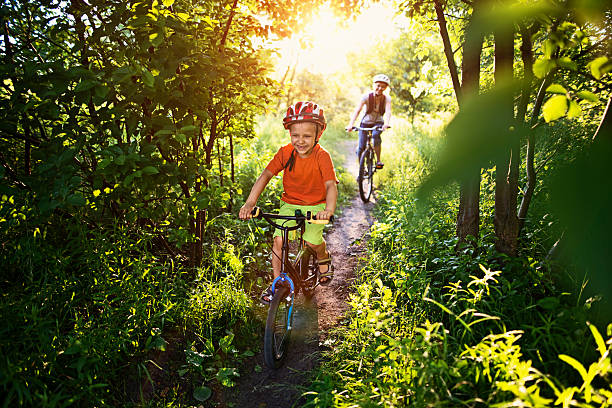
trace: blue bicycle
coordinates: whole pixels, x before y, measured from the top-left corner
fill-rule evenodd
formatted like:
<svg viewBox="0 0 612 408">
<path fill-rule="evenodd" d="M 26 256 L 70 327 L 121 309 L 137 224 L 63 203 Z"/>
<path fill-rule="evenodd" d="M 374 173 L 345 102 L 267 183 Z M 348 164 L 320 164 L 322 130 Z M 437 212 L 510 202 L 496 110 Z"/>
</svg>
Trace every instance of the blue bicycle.
<svg viewBox="0 0 612 408">
<path fill-rule="evenodd" d="M 263 218 L 271 225 L 281 230 L 283 234 L 283 240 L 281 256 L 281 269 L 279 277 L 275 278 L 271 286 L 273 294 L 269 306 L 264 337 L 264 360 L 266 365 L 271 368 L 279 368 L 286 352 L 292 328 L 294 300 L 301 289 L 306 299 L 310 299 L 314 294 L 314 290 L 318 284 L 319 268 L 317 257 L 313 250 L 305 244 L 302 237 L 306 222 L 322 224 L 326 224 L 331 220 L 316 220 L 309 212 L 305 215 L 297 209 L 294 216 L 288 216 L 271 213 L 262 213 L 259 207 L 255 207 L 252 212 L 253 218 Z M 300 230 L 299 248 L 295 261 L 291 262 L 289 258 L 289 231 Z M 296 226 L 286 226 L 287 221 L 296 221 Z"/>
</svg>

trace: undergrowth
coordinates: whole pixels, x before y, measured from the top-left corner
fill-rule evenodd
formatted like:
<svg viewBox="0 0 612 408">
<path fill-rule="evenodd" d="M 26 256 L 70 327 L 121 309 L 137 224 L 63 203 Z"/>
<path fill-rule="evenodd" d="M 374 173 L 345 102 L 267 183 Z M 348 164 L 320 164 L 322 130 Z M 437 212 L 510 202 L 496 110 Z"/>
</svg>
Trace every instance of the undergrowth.
<svg viewBox="0 0 612 408">
<path fill-rule="evenodd" d="M 478 249 L 470 245 L 458 247 L 454 232 L 458 193 L 456 185 L 438 189 L 426 204 L 415 199 L 415 190 L 421 179 L 433 167 L 438 138 L 435 131 L 395 126 L 393 136 L 386 137 L 382 148 L 405 152 L 404 157 L 387 166 L 380 179 L 376 213 L 377 221 L 370 231 L 369 250 L 351 295 L 347 326 L 335 331 L 332 348 L 307 393 L 307 407 L 433 406 L 504 407 L 584 406 L 591 407 L 612 405 L 610 350 L 612 346 L 612 325 L 596 327 L 588 321 L 594 298 L 582 298 L 579 287 L 575 293 L 561 290 L 544 253 L 529 247 L 528 256 L 510 258 L 495 251 L 491 228 L 484 222 Z M 492 207 L 493 190 L 488 187 L 495 177 L 484 171 L 481 201 L 484 217 Z M 533 246 L 544 248 L 547 243 L 539 241 Z"/>
<path fill-rule="evenodd" d="M 25 205 L 18 207 L 9 196 L 0 199 L 0 230 L 3 268 L 0 274 L 0 315 L 3 319 L 0 335 L 0 405 L 4 407 L 24 406 L 47 407 L 85 406 L 189 406 L 212 403 L 213 390 L 234 386 L 244 360 L 254 355 L 261 343 L 258 337 L 263 324 L 252 310 L 253 301 L 270 275 L 266 235 L 255 229 L 252 224 L 237 219 L 236 212 L 220 213 L 207 221 L 203 247 L 204 258 L 200 268 L 188 268 L 180 254 L 169 255 L 162 247 L 158 235 L 164 231 L 117 223 L 111 228 L 98 228 L 75 208 L 74 214 L 58 212 L 43 220 Z M 237 194 L 244 200 L 256 178 L 280 146 L 290 141 L 278 118 L 261 118 L 257 137 L 236 148 Z M 337 130 L 327 130 L 321 144 L 335 156 L 340 186 L 340 200 L 347 200 L 355 182 L 345 176 L 338 147 L 343 135 Z M 259 205 L 271 210 L 278 207 L 282 184 L 282 177 L 275 177 L 260 199 Z"/>
</svg>

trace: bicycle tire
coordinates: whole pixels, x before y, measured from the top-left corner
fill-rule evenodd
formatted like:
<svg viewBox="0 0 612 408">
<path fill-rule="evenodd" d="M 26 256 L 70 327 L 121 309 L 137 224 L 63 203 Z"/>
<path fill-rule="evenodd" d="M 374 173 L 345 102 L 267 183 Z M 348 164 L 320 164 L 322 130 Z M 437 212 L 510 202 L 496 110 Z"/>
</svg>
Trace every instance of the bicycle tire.
<svg viewBox="0 0 612 408">
<path fill-rule="evenodd" d="M 284 286 L 277 286 L 269 308 L 264 337 L 264 362 L 270 368 L 274 369 L 279 368 L 286 353 L 290 337 L 291 329 L 288 320 L 289 305 L 286 299 L 290 292 L 288 287 Z"/>
<path fill-rule="evenodd" d="M 360 158 L 359 167 L 359 180 L 358 180 L 360 196 L 364 202 L 368 202 L 371 196 L 373 188 L 373 172 L 374 168 L 373 163 L 373 158 L 374 152 L 370 149 L 365 149 Z"/>
<path fill-rule="evenodd" d="M 317 285 L 319 277 L 319 269 L 316 254 L 309 248 L 307 248 L 300 258 L 298 268 L 300 275 L 302 290 L 306 299 L 310 300 L 314 294 L 315 288 Z"/>
</svg>

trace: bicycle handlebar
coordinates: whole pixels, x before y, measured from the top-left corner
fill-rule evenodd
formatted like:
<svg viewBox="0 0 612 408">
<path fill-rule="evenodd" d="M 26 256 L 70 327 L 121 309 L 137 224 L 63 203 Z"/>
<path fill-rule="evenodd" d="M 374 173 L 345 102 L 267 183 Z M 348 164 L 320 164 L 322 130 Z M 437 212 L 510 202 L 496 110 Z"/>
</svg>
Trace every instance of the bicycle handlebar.
<svg viewBox="0 0 612 408">
<path fill-rule="evenodd" d="M 276 214 L 272 213 L 265 213 L 261 211 L 260 207 L 254 207 L 250 214 L 255 218 L 264 218 L 269 222 L 274 219 L 287 220 L 293 220 L 299 222 L 308 222 L 312 224 L 327 224 L 333 221 L 334 218 L 332 214 L 329 220 L 325 219 L 320 220 L 315 218 L 309 210 L 305 216 L 298 210 L 296 210 L 296 214 L 293 216 Z"/>
<path fill-rule="evenodd" d="M 377 125 L 369 128 L 365 128 L 357 126 L 352 126 L 351 130 L 357 130 L 368 131 L 379 130 L 383 131 L 382 126 Z M 390 127 L 391 126 L 387 127 L 390 128 Z"/>
</svg>

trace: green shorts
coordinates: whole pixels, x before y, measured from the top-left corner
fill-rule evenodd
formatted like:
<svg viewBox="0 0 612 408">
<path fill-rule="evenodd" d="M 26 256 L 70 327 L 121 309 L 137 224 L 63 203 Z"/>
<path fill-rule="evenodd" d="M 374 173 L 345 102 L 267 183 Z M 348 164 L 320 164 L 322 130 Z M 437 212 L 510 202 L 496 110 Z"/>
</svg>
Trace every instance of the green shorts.
<svg viewBox="0 0 612 408">
<path fill-rule="evenodd" d="M 300 209 L 305 216 L 309 210 L 313 216 L 325 209 L 325 203 L 311 206 L 289 204 L 283 202 L 279 210 L 279 215 L 294 215 L 296 209 Z M 304 240 L 314 245 L 320 245 L 323 241 L 323 230 L 325 226 L 324 224 L 313 224 L 306 222 L 305 227 L 305 231 L 303 235 Z M 297 225 L 295 221 L 289 221 L 277 220 L 278 223 L 282 225 L 293 226 Z M 289 238 L 291 240 L 297 238 L 296 231 L 290 231 Z M 282 230 L 276 229 L 274 233 L 274 237 L 279 236 L 283 237 Z"/>
</svg>

